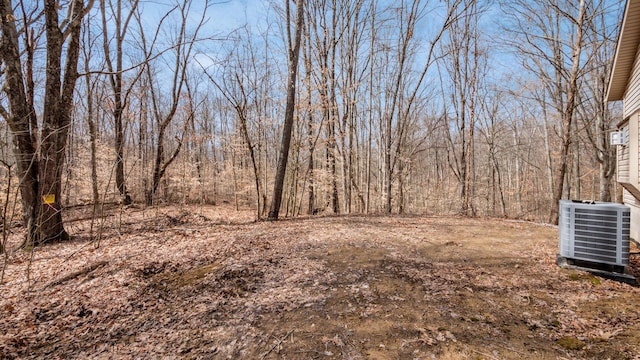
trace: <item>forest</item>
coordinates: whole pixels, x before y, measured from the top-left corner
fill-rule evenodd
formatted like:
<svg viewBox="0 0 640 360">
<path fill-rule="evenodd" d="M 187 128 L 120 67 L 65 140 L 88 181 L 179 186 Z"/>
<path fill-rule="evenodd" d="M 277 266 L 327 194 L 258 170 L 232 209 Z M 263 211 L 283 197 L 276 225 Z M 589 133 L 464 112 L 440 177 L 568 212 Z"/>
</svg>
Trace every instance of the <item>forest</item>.
<svg viewBox="0 0 640 360">
<path fill-rule="evenodd" d="M 640 288 L 556 267 L 558 203 L 562 198 L 622 202 L 622 188 L 615 182 L 616 150 L 609 137 L 622 120 L 622 104 L 605 100 L 625 3 L 621 0 L 53 0 L 0 0 L 0 175 L 2 234 L 0 245 L 0 358 L 364 358 L 522 359 L 603 358 L 633 359 L 640 350 Z M 634 244 L 629 271 L 640 277 L 640 261 Z"/>
<path fill-rule="evenodd" d="M 0 153 L 3 163 L 2 193 L 9 199 L 5 219 L 33 218 L 31 228 L 49 229 L 34 237 L 55 238 L 65 231 L 56 224 L 64 207 L 92 204 L 96 215 L 104 204 L 214 204 L 225 202 L 253 208 L 257 219 L 267 217 L 274 199 L 278 162 L 287 156 L 281 177 L 279 209 L 283 215 L 376 213 L 457 214 L 555 222 L 559 198 L 610 200 L 622 195 L 614 182 L 615 149 L 607 139 L 622 115 L 618 104 L 608 104 L 605 99 L 623 2 L 617 1 L 370 1 L 306 1 L 299 19 L 293 2 L 239 2 L 221 3 L 185 1 L 111 1 L 70 1 L 52 9 L 32 0 L 7 3 L 1 15 L 12 20 L 2 32 L 5 40 Z M 288 152 L 283 149 L 284 117 L 291 117 Z M 223 12 L 245 14 L 243 20 L 234 19 Z M 41 206 L 45 195 L 52 195 L 49 206 Z"/>
</svg>

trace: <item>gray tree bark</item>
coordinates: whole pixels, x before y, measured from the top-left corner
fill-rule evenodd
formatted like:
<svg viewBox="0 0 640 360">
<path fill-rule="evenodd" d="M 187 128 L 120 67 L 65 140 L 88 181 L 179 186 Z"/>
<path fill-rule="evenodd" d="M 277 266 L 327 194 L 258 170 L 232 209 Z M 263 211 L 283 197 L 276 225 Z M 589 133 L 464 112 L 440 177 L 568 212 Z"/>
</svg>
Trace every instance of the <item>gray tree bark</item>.
<svg viewBox="0 0 640 360">
<path fill-rule="evenodd" d="M 1 0 L 0 5 L 0 15 L 2 19 L 2 43 L 0 47 L 0 56 L 5 66 L 5 84 L 4 89 L 10 104 L 9 112 L 2 108 L 2 114 L 6 118 L 12 132 L 23 207 L 23 219 L 27 232 L 26 246 L 53 240 L 65 240 L 69 238 L 62 221 L 61 192 L 61 183 L 76 82 L 78 78 L 78 66 L 81 21 L 93 4 L 92 0 L 85 6 L 83 0 L 73 0 L 69 5 L 67 18 L 63 23 L 59 22 L 60 7 L 58 1 L 46 0 L 43 7 L 46 42 L 46 58 L 47 62 L 45 84 L 44 108 L 40 141 L 36 137 L 35 128 L 38 122 L 33 104 L 32 57 L 27 56 L 27 75 L 23 74 L 23 65 L 11 0 Z M 25 22 L 23 31 L 27 33 L 31 30 Z"/>
<path fill-rule="evenodd" d="M 275 178 L 272 201 L 268 217 L 271 220 L 277 220 L 279 216 L 280 207 L 282 199 L 283 187 L 285 178 L 293 125 L 296 87 L 297 73 L 301 36 L 302 29 L 304 18 L 304 0 L 297 0 L 296 7 L 295 33 L 292 45 L 291 38 L 289 0 L 285 0 L 286 2 L 287 25 L 288 29 L 289 68 L 287 88 L 287 94 L 284 124 L 277 169 Z"/>
</svg>

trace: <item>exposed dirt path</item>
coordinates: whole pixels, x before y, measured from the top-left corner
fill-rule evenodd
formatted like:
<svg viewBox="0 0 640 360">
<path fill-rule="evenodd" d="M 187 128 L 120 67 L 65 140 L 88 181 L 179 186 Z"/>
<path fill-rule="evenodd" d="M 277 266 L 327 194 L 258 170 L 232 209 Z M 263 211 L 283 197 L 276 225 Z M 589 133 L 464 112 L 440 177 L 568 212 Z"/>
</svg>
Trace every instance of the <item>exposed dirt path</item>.
<svg viewBox="0 0 640 360">
<path fill-rule="evenodd" d="M 331 217 L 252 223 L 249 212 L 242 216 L 219 208 L 164 209 L 151 213 L 125 209 L 117 224 L 109 223 L 98 249 L 86 240 L 37 248 L 34 253 L 16 253 L 10 258 L 4 283 L 0 287 L 0 358 L 167 358 L 326 359 L 575 359 L 640 359 L 640 288 L 556 267 L 557 230 L 551 227 L 515 221 L 437 217 L 363 216 Z M 634 254 L 632 271 L 640 271 L 640 257 Z M 75 233 L 86 234 L 87 224 L 79 222 Z"/>
</svg>

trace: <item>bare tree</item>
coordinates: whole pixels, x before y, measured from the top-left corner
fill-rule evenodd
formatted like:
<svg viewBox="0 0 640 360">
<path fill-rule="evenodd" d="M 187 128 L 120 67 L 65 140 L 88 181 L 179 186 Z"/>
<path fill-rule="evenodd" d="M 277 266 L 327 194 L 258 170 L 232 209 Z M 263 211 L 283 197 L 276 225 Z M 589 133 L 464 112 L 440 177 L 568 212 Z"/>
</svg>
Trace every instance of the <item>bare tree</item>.
<svg viewBox="0 0 640 360">
<path fill-rule="evenodd" d="M 446 128 L 455 128 L 456 133 L 449 136 L 454 163 L 452 168 L 459 181 L 462 201 L 461 212 L 466 215 L 476 215 L 473 203 L 475 179 L 474 153 L 475 143 L 475 130 L 478 119 L 478 112 L 480 92 L 482 77 L 482 65 L 486 56 L 480 45 L 478 24 L 479 10 L 474 0 L 462 2 L 458 21 L 453 22 L 448 32 L 448 41 L 444 46 L 446 53 L 444 57 L 445 67 L 451 79 L 452 85 L 451 102 L 454 109 L 454 125 Z M 459 152 L 454 143 L 460 143 Z"/>
<path fill-rule="evenodd" d="M 496 213 L 495 207 L 498 199 L 500 206 L 500 213 L 502 217 L 507 217 L 507 212 L 502 175 L 502 168 L 499 157 L 500 143 L 504 137 L 504 128 L 500 114 L 501 98 L 504 93 L 493 92 L 493 96 L 487 94 L 482 105 L 483 114 L 479 118 L 481 124 L 480 133 L 484 139 L 488 149 L 487 160 L 491 173 L 490 177 L 491 187 L 491 201 L 489 206 L 491 210 L 491 214 L 495 217 Z M 516 166 L 516 171 L 519 171 L 518 166 Z"/>
<path fill-rule="evenodd" d="M 258 97 L 262 94 L 258 94 L 260 73 L 258 74 L 257 65 L 257 60 L 250 38 L 250 34 L 246 34 L 248 40 L 244 49 L 233 51 L 223 70 L 221 85 L 204 68 L 204 73 L 220 92 L 233 108 L 237 115 L 240 127 L 240 131 L 246 145 L 250 158 L 254 176 L 254 182 L 256 194 L 256 216 L 260 220 L 263 210 L 263 205 L 266 200 L 261 184 L 259 161 L 256 149 L 256 145 L 249 131 L 249 107 L 251 106 L 255 109 L 259 108 L 261 100 Z"/>
<path fill-rule="evenodd" d="M 308 156 L 308 164 L 306 177 L 308 178 L 308 200 L 307 214 L 312 215 L 315 211 L 316 193 L 314 176 L 315 160 L 314 156 L 316 141 L 318 137 L 314 135 L 314 118 L 312 78 L 313 67 L 311 57 L 311 40 L 309 26 L 309 20 L 304 24 L 304 38 L 303 55 L 305 74 L 304 84 L 306 88 L 306 102 L 307 128 L 307 143 L 309 155 Z M 318 130 L 318 135 L 321 133 Z"/>
<path fill-rule="evenodd" d="M 277 220 L 279 215 L 284 183 L 285 178 L 293 125 L 297 75 L 299 54 L 304 16 L 304 0 L 298 0 L 296 3 L 296 9 L 295 30 L 292 44 L 289 0 L 286 0 L 286 5 L 287 43 L 288 53 L 288 69 L 287 94 L 284 123 L 277 168 L 274 185 L 272 201 L 268 218 L 271 220 Z"/>
<path fill-rule="evenodd" d="M 559 200 L 563 197 L 573 131 L 573 123 L 578 103 L 580 78 L 584 75 L 584 61 L 581 55 L 584 47 L 584 36 L 585 26 L 592 12 L 588 14 L 586 0 L 582 0 L 577 4 L 555 0 L 540 0 L 535 2 L 515 1 L 507 5 L 507 10 L 515 24 L 511 32 L 517 35 L 518 42 L 513 44 L 525 59 L 528 69 L 537 75 L 544 85 L 544 89 L 560 119 L 560 132 L 559 159 L 556 163 L 553 173 L 553 190 L 548 221 L 554 223 L 558 221 Z"/>
<path fill-rule="evenodd" d="M 90 228 L 90 236 L 93 236 L 93 228 L 94 222 L 100 203 L 98 184 L 97 144 L 98 138 L 96 102 L 97 103 L 96 97 L 98 92 L 99 80 L 98 76 L 91 74 L 91 59 L 94 53 L 94 43 L 95 39 L 92 32 L 91 21 L 91 17 L 88 17 L 83 28 L 82 47 L 82 54 L 85 74 L 84 79 L 84 86 L 86 106 L 84 116 L 86 120 L 89 134 L 90 150 L 91 183 L 92 195 L 92 220 Z"/>
<path fill-rule="evenodd" d="M 555 179 L 553 196 L 549 218 L 549 222 L 556 224 L 558 223 L 559 209 L 559 202 L 562 197 L 563 192 L 565 175 L 567 168 L 569 148 L 571 144 L 572 138 L 571 129 L 575 111 L 577 106 L 577 99 L 579 90 L 578 85 L 578 79 L 581 68 L 580 58 L 583 45 L 583 26 L 585 19 L 585 0 L 581 0 L 579 4 L 578 15 L 574 20 L 576 35 L 572 47 L 571 68 L 569 73 L 568 84 L 566 91 L 567 97 L 565 106 L 562 112 L 562 144 L 560 154 L 560 160 L 557 166 L 557 170 Z"/>
<path fill-rule="evenodd" d="M 116 177 L 115 175 L 116 185 L 125 205 L 131 204 L 132 200 L 127 188 L 125 180 L 124 157 L 125 130 L 123 124 L 123 113 L 127 106 L 127 100 L 137 81 L 143 72 L 141 68 L 137 70 L 137 73 L 127 87 L 123 88 L 124 82 L 123 55 L 123 45 L 129 28 L 129 24 L 135 13 L 140 0 L 131 0 L 128 9 L 123 8 L 122 0 L 104 0 L 99 2 L 102 19 L 103 47 L 105 60 L 108 71 L 107 75 L 112 92 L 113 106 L 111 113 L 114 123 L 116 159 L 115 165 Z M 113 31 L 113 40 L 108 36 Z M 112 41 L 115 42 L 112 51 Z M 106 12 L 108 4 L 109 13 Z M 123 14 L 123 10 L 129 13 Z"/>
<path fill-rule="evenodd" d="M 382 130 L 384 157 L 384 181 L 385 211 L 389 213 L 392 211 L 392 185 L 397 164 L 400 157 L 398 156 L 403 148 L 403 140 L 409 128 L 409 118 L 423 88 L 423 83 L 426 75 L 436 59 L 435 50 L 446 30 L 458 20 L 458 16 L 462 12 L 459 8 L 460 0 L 454 0 L 445 7 L 445 15 L 437 27 L 426 48 L 426 55 L 415 80 L 410 83 L 409 78 L 411 74 L 410 68 L 411 51 L 416 41 L 414 33 L 418 20 L 423 17 L 427 9 L 426 4 L 421 1 L 405 2 L 400 2 L 398 10 L 400 15 L 399 19 L 400 29 L 395 48 L 397 52 L 396 68 L 388 89 L 389 97 L 385 101 Z"/>
<path fill-rule="evenodd" d="M 70 124 L 76 81 L 78 77 L 78 64 L 81 24 L 83 18 L 92 7 L 93 1 L 72 0 L 68 5 L 65 19 L 60 21 L 62 8 L 57 0 L 44 0 L 44 26 L 46 37 L 46 79 L 40 140 L 36 138 L 34 126 L 38 121 L 33 102 L 33 83 L 29 73 L 24 74 L 20 48 L 17 20 L 10 0 L 2 0 L 0 4 L 0 15 L 2 19 L 2 43 L 0 49 L 0 56 L 5 67 L 5 83 L 3 89 L 9 101 L 9 110 L 1 109 L 2 114 L 7 120 L 13 135 L 24 217 L 24 224 L 27 229 L 27 244 L 33 244 L 51 240 L 62 240 L 70 238 L 62 223 L 62 209 L 60 200 L 62 171 L 65 161 L 67 138 Z M 27 19 L 23 18 L 22 31 L 27 35 L 31 30 Z M 33 64 L 25 66 L 28 70 Z"/>
<path fill-rule="evenodd" d="M 606 100 L 606 94 L 609 84 L 609 80 L 616 43 L 617 26 L 608 25 L 607 18 L 615 8 L 611 9 L 609 4 L 601 0 L 593 3 L 594 9 L 594 16 L 590 17 L 585 30 L 585 45 L 589 54 L 591 53 L 585 81 L 582 87 L 580 96 L 583 100 L 578 108 L 578 119 L 583 126 L 586 134 L 587 142 L 591 147 L 593 155 L 598 164 L 599 184 L 599 200 L 608 202 L 612 200 L 612 182 L 616 167 L 615 156 L 615 147 L 609 143 L 609 133 L 615 125 L 615 115 Z"/>
<path fill-rule="evenodd" d="M 310 1 L 308 5 L 309 9 L 308 34 L 310 45 L 313 49 L 312 53 L 316 58 L 317 68 L 311 74 L 315 82 L 320 99 L 321 117 L 325 130 L 324 136 L 326 165 L 330 176 L 329 204 L 333 213 L 340 213 L 340 207 L 338 187 L 336 130 L 338 114 L 336 94 L 336 62 L 338 39 L 341 31 L 338 27 L 338 20 L 341 14 L 338 14 L 339 2 L 335 0 L 327 1 L 320 0 L 318 1 Z M 314 59 L 309 59 L 310 64 Z"/>
<path fill-rule="evenodd" d="M 175 9 L 179 14 L 179 28 L 171 46 L 173 66 L 166 69 L 171 77 L 168 103 L 164 104 L 162 99 L 160 86 L 155 80 L 150 60 L 145 66 L 147 83 L 151 103 L 152 113 L 156 123 L 158 131 L 156 141 L 156 148 L 151 187 L 146 194 L 146 202 L 149 206 L 153 203 L 154 196 L 167 169 L 179 155 L 182 146 L 184 133 L 189 121 L 185 121 L 183 129 L 180 136 L 176 137 L 177 144 L 168 158 L 165 150 L 167 132 L 171 123 L 175 120 L 178 108 L 181 103 L 183 92 L 187 78 L 187 70 L 199 31 L 205 23 L 208 2 L 205 2 L 204 9 L 192 32 L 188 31 L 192 1 L 184 1 L 179 3 L 168 13 L 163 17 L 164 21 Z M 136 11 L 136 16 L 139 26 L 141 35 L 141 46 L 147 60 L 159 56 L 154 53 L 162 27 L 163 21 L 160 22 L 150 45 L 144 35 L 145 30 L 141 20 L 140 12 Z"/>
</svg>

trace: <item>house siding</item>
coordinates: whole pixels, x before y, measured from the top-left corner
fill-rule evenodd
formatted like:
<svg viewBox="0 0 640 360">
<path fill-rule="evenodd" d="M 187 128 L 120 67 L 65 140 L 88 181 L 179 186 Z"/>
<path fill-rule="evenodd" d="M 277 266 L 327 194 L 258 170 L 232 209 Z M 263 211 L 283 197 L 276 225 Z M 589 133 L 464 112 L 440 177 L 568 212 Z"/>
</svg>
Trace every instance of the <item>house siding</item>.
<svg viewBox="0 0 640 360">
<path fill-rule="evenodd" d="M 640 115 L 640 0 L 630 0 L 626 2 L 623 22 L 620 29 L 607 96 L 607 101 L 623 100 L 623 117 L 624 121 L 617 126 L 624 134 L 626 143 L 617 147 L 617 173 L 616 177 L 620 185 L 624 188 L 623 194 L 623 202 L 631 208 L 631 237 L 640 241 Z"/>
<path fill-rule="evenodd" d="M 630 149 L 629 158 L 629 178 L 628 182 L 632 186 L 637 189 L 639 188 L 639 179 L 638 175 L 640 174 L 639 154 L 638 150 L 640 149 L 639 132 L 639 118 L 640 114 L 637 112 L 630 117 L 625 134 L 627 140 L 628 148 Z M 638 192 L 634 191 L 634 195 Z"/>
<path fill-rule="evenodd" d="M 640 226 L 638 226 L 640 223 L 640 200 L 638 199 L 625 189 L 623 192 L 623 201 L 625 205 L 629 206 L 631 215 L 630 237 L 636 241 L 640 241 Z"/>
<path fill-rule="evenodd" d="M 625 94 L 623 103 L 623 109 L 624 117 L 628 117 L 635 112 L 640 109 L 640 50 L 636 55 L 636 57 Z"/>
<path fill-rule="evenodd" d="M 624 204 L 630 207 L 631 213 L 630 237 L 636 240 L 640 240 L 640 163 L 639 159 L 640 149 L 640 110 L 630 115 L 625 123 L 621 124 L 619 128 L 622 134 L 625 144 L 617 147 L 617 181 L 624 187 L 623 194 L 623 200 Z M 638 89 L 640 89 L 640 83 L 638 83 Z"/>
<path fill-rule="evenodd" d="M 639 187 L 638 181 L 638 177 L 640 170 L 638 159 L 640 144 L 638 137 L 639 134 L 638 129 L 639 124 L 638 119 L 640 113 L 636 112 L 630 116 L 626 125 L 623 129 L 626 140 L 626 145 L 622 146 L 628 153 L 628 168 L 626 181 L 620 181 L 620 182 L 629 184 L 631 186 L 637 188 Z"/>
<path fill-rule="evenodd" d="M 630 179 L 629 173 L 630 171 L 629 164 L 630 156 L 630 151 L 628 141 L 628 125 L 626 125 L 619 130 L 623 133 L 623 138 L 626 132 L 627 144 L 619 146 L 617 146 L 617 160 L 618 164 L 617 175 L 617 181 L 619 182 L 628 183 Z"/>
</svg>

